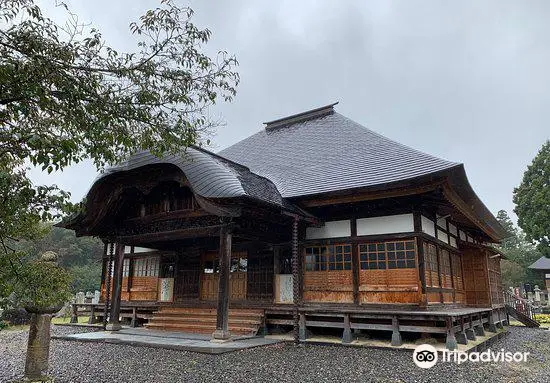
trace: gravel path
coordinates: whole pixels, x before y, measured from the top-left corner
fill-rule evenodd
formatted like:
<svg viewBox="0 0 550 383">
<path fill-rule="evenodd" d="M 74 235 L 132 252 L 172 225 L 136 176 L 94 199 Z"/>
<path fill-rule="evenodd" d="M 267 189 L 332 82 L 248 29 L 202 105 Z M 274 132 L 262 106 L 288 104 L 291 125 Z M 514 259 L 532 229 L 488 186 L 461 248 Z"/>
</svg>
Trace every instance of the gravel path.
<svg viewBox="0 0 550 383">
<path fill-rule="evenodd" d="M 495 381 L 518 382 L 550 382 L 550 331 L 515 327 L 510 327 L 510 334 L 493 345 L 492 350 L 531 352 L 527 363 L 476 363 L 468 362 L 459 366 L 453 363 L 440 363 L 428 370 L 419 369 L 412 361 L 412 353 L 400 351 L 328 346 L 313 346 L 274 345 L 216 356 L 177 351 L 109 344 L 87 343 L 52 340 L 50 363 L 50 373 L 57 377 L 56 382 L 281 382 L 478 382 Z M 27 331 L 0 331 L 0 382 L 10 381 L 22 374 Z M 56 334 L 74 332 L 75 328 L 53 327 Z"/>
</svg>

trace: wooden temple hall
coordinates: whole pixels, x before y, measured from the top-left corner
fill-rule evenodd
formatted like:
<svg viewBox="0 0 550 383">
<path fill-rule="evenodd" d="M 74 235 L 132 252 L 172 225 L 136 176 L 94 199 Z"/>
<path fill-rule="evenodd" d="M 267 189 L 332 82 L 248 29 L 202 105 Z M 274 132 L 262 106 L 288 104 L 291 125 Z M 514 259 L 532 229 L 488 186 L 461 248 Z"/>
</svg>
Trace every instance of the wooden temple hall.
<svg viewBox="0 0 550 383">
<path fill-rule="evenodd" d="M 296 339 L 304 339 L 314 332 L 340 334 L 343 342 L 352 342 L 353 334 L 368 331 L 384 331 L 394 346 L 401 344 L 404 333 L 432 334 L 446 340 L 448 349 L 506 324 L 500 273 L 501 254 L 491 246 L 506 235 L 501 226 L 472 190 L 462 164 L 437 158 L 388 139 L 335 112 L 334 104 L 265 123 L 263 130 L 216 154 L 195 146 L 179 154 L 158 158 L 144 151 L 115 166 L 107 169 L 95 180 L 87 196 L 81 213 L 60 224 L 82 236 L 97 236 L 105 242 L 102 300 L 110 311 L 108 329 L 118 330 L 124 313 L 132 312 L 132 323 L 144 322 L 148 328 L 212 334 L 212 338 L 224 340 L 234 335 L 252 335 L 294 330 Z"/>
</svg>

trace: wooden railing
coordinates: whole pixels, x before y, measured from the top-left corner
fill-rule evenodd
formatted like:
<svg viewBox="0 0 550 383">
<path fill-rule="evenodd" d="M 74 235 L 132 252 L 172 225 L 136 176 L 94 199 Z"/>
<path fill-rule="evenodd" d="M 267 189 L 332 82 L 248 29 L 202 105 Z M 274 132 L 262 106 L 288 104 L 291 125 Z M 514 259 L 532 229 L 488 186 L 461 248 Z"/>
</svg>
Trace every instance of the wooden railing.
<svg viewBox="0 0 550 383">
<path fill-rule="evenodd" d="M 512 308 L 531 319 L 531 320 L 536 321 L 535 316 L 535 307 L 527 300 L 523 298 L 515 296 L 514 294 L 509 291 L 504 291 L 504 295 L 505 305 L 506 305 Z"/>
</svg>

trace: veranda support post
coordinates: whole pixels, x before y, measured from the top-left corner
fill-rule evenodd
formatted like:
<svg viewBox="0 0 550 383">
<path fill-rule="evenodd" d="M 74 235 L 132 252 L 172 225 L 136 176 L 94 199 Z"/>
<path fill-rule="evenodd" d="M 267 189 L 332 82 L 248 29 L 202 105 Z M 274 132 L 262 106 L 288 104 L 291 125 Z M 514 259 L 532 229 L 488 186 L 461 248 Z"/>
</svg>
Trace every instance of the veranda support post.
<svg viewBox="0 0 550 383">
<path fill-rule="evenodd" d="M 220 263 L 219 282 L 217 309 L 216 329 L 212 336 L 212 341 L 222 341 L 229 340 L 231 337 L 228 326 L 229 306 L 229 287 L 230 267 L 231 253 L 232 235 L 230 227 L 227 225 L 223 225 L 220 230 L 219 263 Z"/>
<path fill-rule="evenodd" d="M 125 248 L 124 244 L 117 243 L 116 248 L 116 253 L 114 259 L 113 291 L 110 312 L 109 322 L 107 325 L 106 330 L 111 331 L 117 331 L 121 329 L 120 318 L 121 294 L 121 290 L 123 274 L 123 260 L 124 256 Z"/>
</svg>

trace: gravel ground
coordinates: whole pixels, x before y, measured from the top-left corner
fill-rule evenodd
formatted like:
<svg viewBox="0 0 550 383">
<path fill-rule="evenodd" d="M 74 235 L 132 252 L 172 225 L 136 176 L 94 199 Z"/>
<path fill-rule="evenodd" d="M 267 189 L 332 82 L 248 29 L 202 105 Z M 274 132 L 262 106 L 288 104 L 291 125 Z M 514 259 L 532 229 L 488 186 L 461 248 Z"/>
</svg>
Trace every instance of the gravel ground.
<svg viewBox="0 0 550 383">
<path fill-rule="evenodd" d="M 411 352 L 331 346 L 302 345 L 297 347 L 289 344 L 269 346 L 216 356 L 187 352 L 121 345 L 52 340 L 49 373 L 57 377 L 56 382 L 270 382 L 478 382 L 495 381 L 518 382 L 550 382 L 550 331 L 516 327 L 511 327 L 509 336 L 493 344 L 492 350 L 531 352 L 527 363 L 479 363 L 467 362 L 459 366 L 453 363 L 440 363 L 428 370 L 419 369 L 413 362 Z M 22 374 L 27 331 L 0 331 L 0 382 L 7 382 Z M 75 332 L 75 328 L 57 327 L 52 331 L 56 334 Z"/>
</svg>

